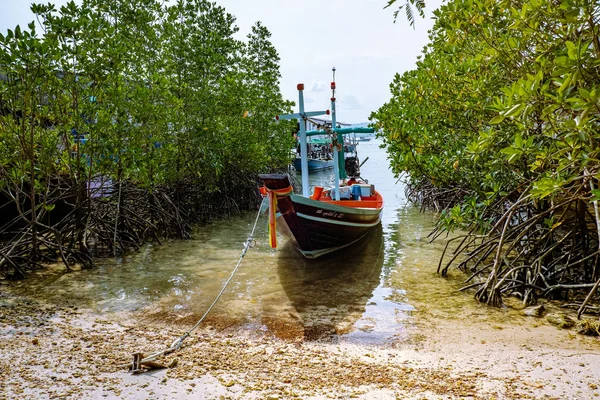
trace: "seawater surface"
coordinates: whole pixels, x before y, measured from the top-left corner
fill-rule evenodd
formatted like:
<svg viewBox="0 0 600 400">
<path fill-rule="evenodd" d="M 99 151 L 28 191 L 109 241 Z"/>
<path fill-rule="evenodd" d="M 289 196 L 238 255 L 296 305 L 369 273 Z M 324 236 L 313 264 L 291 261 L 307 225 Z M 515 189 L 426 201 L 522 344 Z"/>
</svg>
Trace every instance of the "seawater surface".
<svg viewBox="0 0 600 400">
<path fill-rule="evenodd" d="M 457 292 L 463 278 L 459 273 L 444 279 L 435 273 L 445 243 L 442 238 L 430 244 L 428 237 L 434 226 L 435 215 L 421 211 L 408 203 L 404 195 L 404 185 L 393 177 L 384 151 L 376 139 L 359 144 L 360 160 L 368 159 L 362 168 L 362 174 L 384 196 L 385 206 L 381 227 L 355 247 L 341 253 L 307 261 L 279 235 L 279 249 L 269 249 L 266 215 L 260 216 L 254 237 L 256 244 L 247 253 L 237 273 L 204 323 L 218 329 L 241 330 L 274 335 L 283 339 L 341 341 L 380 345 L 409 340 L 433 319 L 451 319 L 462 320 L 507 318 L 506 312 L 477 304 L 469 293 Z M 34 294 L 50 302 L 74 302 L 88 306 L 98 312 L 140 311 L 150 320 L 163 320 L 181 324 L 183 330 L 194 324 L 212 303 L 236 265 L 256 217 L 255 212 L 198 228 L 191 239 L 171 241 L 160 246 L 148 244 L 138 253 L 117 260 L 100 260 L 97 268 L 67 273 L 34 275 L 19 284 L 23 293 Z M 311 185 L 331 185 L 333 181 L 331 170 L 311 175 Z"/>
</svg>

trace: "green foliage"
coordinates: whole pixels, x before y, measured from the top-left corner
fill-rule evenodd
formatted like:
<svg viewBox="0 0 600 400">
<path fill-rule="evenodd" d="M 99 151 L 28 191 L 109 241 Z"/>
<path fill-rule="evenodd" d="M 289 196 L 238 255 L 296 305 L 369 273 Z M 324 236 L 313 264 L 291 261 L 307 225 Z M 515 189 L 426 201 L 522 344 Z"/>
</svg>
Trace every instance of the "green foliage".
<svg viewBox="0 0 600 400">
<path fill-rule="evenodd" d="M 59 8 L 51 4 L 30 6 L 40 27 L 33 23 L 0 34 L 0 198 L 13 215 L 1 220 L 0 270 L 9 264 L 22 274 L 19 264 L 36 265 L 40 256 L 53 261 L 59 253 L 67 267 L 69 256 L 88 265 L 91 259 L 88 243 L 109 248 L 113 253 L 169 231 L 186 237 L 188 220 L 205 220 L 216 213 L 210 203 L 220 201 L 219 210 L 242 209 L 253 205 L 257 197 L 254 177 L 260 172 L 286 168 L 291 145 L 290 124 L 275 124 L 274 115 L 289 112 L 292 104 L 283 99 L 279 90 L 279 57 L 269 40 L 270 32 L 258 23 L 245 43 L 235 38 L 235 18 L 221 7 L 207 0 L 182 0 L 166 3 L 160 0 L 83 0 L 80 5 L 72 1 Z M 105 183 L 99 198 L 85 188 Z M 21 241 L 19 254 L 7 257 L 16 247 L 11 241 Z M 59 216 L 59 223 L 48 216 Z"/>
<path fill-rule="evenodd" d="M 417 11 L 422 18 L 424 17 L 425 1 L 423 0 L 407 0 L 395 10 L 393 14 L 394 22 L 396 22 L 399 14 L 402 9 L 404 9 L 406 14 L 406 18 L 410 25 L 414 30 L 415 26 L 415 22 L 414 13 L 411 5 L 415 7 Z M 395 4 L 397 0 L 388 0 L 387 5 L 383 8 L 387 8 Z"/>
<path fill-rule="evenodd" d="M 498 204 L 531 193 L 531 201 L 568 196 L 575 193 L 591 198 L 589 184 L 582 190 L 579 185 L 600 174 L 598 142 L 600 138 L 600 31 L 598 25 L 600 5 L 592 0 L 534 1 L 454 0 L 435 11 L 436 23 L 430 34 L 430 43 L 424 50 L 415 70 L 396 76 L 391 86 L 392 99 L 371 116 L 382 129 L 382 133 L 395 174 L 409 172 L 413 183 L 430 182 L 439 188 L 460 188 L 476 200 L 474 204 Z M 461 225 L 484 222 L 466 200 L 461 207 L 464 215 Z"/>
<path fill-rule="evenodd" d="M 13 185 L 21 181 L 47 180 L 47 175 L 66 174 L 77 180 L 88 180 L 98 175 L 118 181 L 126 179 L 149 188 L 159 184 L 172 184 L 190 179 L 214 190 L 232 166 L 249 174 L 285 166 L 288 160 L 283 157 L 291 146 L 286 124 L 274 125 L 273 116 L 289 110 L 292 104 L 283 100 L 279 91 L 279 57 L 269 41 L 270 32 L 258 23 L 246 43 L 235 39 L 235 18 L 223 8 L 206 0 L 182 0 L 166 5 L 157 0 L 84 0 L 80 6 L 72 1 L 58 9 L 53 5 L 34 4 L 31 8 L 44 34 L 38 35 L 32 22 L 27 30 L 17 27 L 0 36 L 0 72 L 7 78 L 0 80 L 0 102 L 2 106 L 0 164 L 3 168 L 2 181 L 10 178 Z M 75 134 L 85 136 L 85 140 L 78 140 Z"/>
</svg>

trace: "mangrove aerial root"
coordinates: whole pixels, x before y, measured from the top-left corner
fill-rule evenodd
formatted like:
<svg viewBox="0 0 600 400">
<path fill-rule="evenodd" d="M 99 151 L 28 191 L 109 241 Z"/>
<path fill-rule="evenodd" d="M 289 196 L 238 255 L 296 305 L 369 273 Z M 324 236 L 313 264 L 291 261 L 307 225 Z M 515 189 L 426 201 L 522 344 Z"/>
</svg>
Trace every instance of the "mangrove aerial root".
<svg viewBox="0 0 600 400">
<path fill-rule="evenodd" d="M 596 310 L 599 302 L 600 270 L 599 260 L 600 254 L 597 221 L 591 204 L 587 199 L 589 195 L 587 181 L 583 178 L 580 183 L 572 188 L 570 196 L 551 200 L 533 200 L 522 187 L 486 208 L 485 215 L 488 226 L 471 226 L 468 233 L 448 239 L 438 266 L 438 273 L 446 275 L 451 265 L 468 274 L 463 290 L 474 290 L 475 298 L 481 302 L 495 306 L 502 306 L 504 296 L 516 296 L 526 305 L 535 304 L 539 298 L 560 299 L 577 305 L 579 317 L 588 310 Z M 407 194 L 410 200 L 417 201 L 424 207 L 440 211 L 448 210 L 463 201 L 462 190 L 438 190 L 431 184 L 421 183 L 417 186 L 408 185 Z M 434 240 L 444 233 L 448 233 L 449 228 L 440 222 L 429 237 Z"/>
<path fill-rule="evenodd" d="M 4 194 L 9 193 L 13 200 L 7 202 L 8 206 L 13 205 L 12 213 L 0 227 L 0 273 L 11 277 L 24 277 L 28 271 L 42 267 L 44 263 L 62 261 L 68 271 L 75 263 L 85 267 L 93 266 L 94 257 L 116 255 L 138 250 L 146 241 L 172 237 L 186 239 L 190 237 L 192 224 L 206 223 L 216 219 L 237 215 L 244 210 L 255 209 L 261 202 L 255 177 L 232 171 L 219 182 L 220 190 L 209 190 L 203 185 L 191 179 L 184 184 L 146 188 L 125 180 L 117 184 L 104 185 L 97 191 L 82 189 L 81 185 L 69 184 L 58 177 L 54 178 L 58 189 L 52 191 L 44 197 L 36 198 L 37 207 L 35 213 L 22 205 L 27 191 L 18 187 L 5 189 Z"/>
</svg>

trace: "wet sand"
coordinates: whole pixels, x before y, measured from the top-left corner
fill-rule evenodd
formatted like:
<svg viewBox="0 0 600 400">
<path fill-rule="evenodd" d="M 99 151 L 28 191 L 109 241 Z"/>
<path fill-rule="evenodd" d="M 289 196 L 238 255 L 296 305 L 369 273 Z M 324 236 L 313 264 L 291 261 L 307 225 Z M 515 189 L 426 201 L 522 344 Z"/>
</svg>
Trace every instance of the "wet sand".
<svg viewBox="0 0 600 400">
<path fill-rule="evenodd" d="M 188 338 L 181 349 L 161 360 L 168 368 L 132 375 L 124 365 L 131 362 L 133 352 L 151 353 L 165 348 L 190 327 L 189 322 L 164 324 L 156 320 L 150 320 L 141 312 L 99 313 L 67 304 L 59 305 L 41 302 L 30 296 L 10 296 L 5 292 L 0 297 L 0 399 L 43 398 L 88 399 L 188 398 L 219 399 L 329 399 L 348 398 L 371 399 L 524 399 L 590 399 L 599 396 L 600 340 L 551 326 L 541 318 L 534 324 L 513 324 L 474 320 L 467 325 L 435 317 L 425 319 L 412 329 L 408 339 L 383 346 L 373 346 L 343 342 L 310 342 L 300 339 L 282 340 L 269 333 L 203 325 Z"/>
</svg>

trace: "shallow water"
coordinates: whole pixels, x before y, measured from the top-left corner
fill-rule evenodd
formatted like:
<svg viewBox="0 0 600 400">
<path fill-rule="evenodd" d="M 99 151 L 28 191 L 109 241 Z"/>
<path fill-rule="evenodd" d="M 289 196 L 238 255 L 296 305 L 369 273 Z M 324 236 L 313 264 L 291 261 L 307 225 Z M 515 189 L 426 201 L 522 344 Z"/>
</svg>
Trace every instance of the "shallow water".
<svg viewBox="0 0 600 400">
<path fill-rule="evenodd" d="M 449 278 L 441 278 L 435 271 L 445 243 L 442 239 L 430 244 L 427 236 L 434 226 L 435 217 L 406 203 L 403 183 L 397 183 L 389 170 L 385 152 L 378 141 L 360 142 L 359 153 L 362 160 L 369 157 L 361 171 L 384 197 L 385 205 L 381 228 L 354 248 L 343 253 L 314 260 L 306 260 L 280 236 L 278 250 L 269 249 L 265 215 L 260 218 L 254 237 L 257 243 L 246 255 L 238 272 L 205 322 L 219 329 L 241 330 L 271 334 L 286 339 L 345 341 L 369 344 L 386 344 L 410 339 L 411 335 L 432 319 L 495 320 L 514 318 L 513 313 L 478 305 L 469 293 L 456 292 L 464 278 L 456 272 Z M 56 303 L 75 302 L 89 306 L 100 312 L 141 310 L 149 319 L 178 322 L 186 328 L 195 323 L 213 301 L 238 261 L 245 241 L 253 226 L 256 214 L 250 214 L 197 229 L 192 240 L 171 242 L 161 246 L 147 245 L 138 253 L 122 259 L 101 261 L 98 268 L 66 274 L 40 274 L 20 283 L 21 291 Z M 331 171 L 311 175 L 311 184 L 329 185 L 332 181 Z"/>
</svg>

